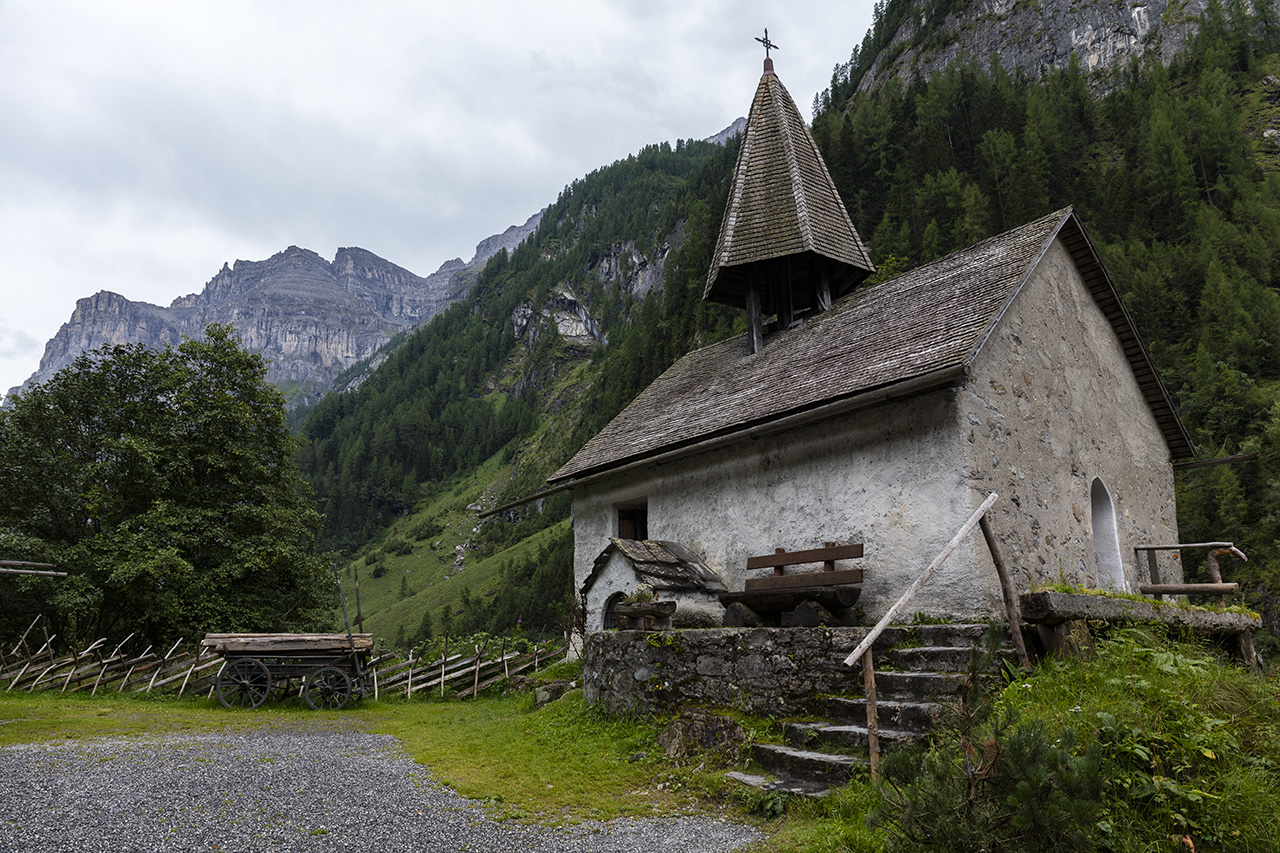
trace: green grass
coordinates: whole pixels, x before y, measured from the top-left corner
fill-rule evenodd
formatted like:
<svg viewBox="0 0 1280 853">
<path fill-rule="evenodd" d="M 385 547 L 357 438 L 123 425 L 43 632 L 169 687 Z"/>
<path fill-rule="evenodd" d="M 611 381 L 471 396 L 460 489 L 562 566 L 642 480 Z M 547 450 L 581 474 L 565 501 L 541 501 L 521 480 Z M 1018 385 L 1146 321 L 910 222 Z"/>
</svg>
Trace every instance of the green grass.
<svg viewBox="0 0 1280 853">
<path fill-rule="evenodd" d="M 772 835 L 760 849 L 776 853 L 879 853 L 885 849 L 886 838 L 883 830 L 868 823 L 868 817 L 878 801 L 878 795 L 867 774 L 819 800 L 794 798 L 786 802 L 786 816 L 771 822 Z M 760 795 L 741 790 L 736 796 L 751 811 L 760 812 L 753 806 L 760 801 Z"/>
<path fill-rule="evenodd" d="M 447 486 L 420 504 L 416 512 L 389 527 L 382 539 L 361 550 L 354 561 L 360 575 L 360 604 L 365 630 L 390 643 L 401 629 L 410 637 L 416 631 L 425 610 L 438 619 L 441 606 L 448 604 L 458 611 L 463 586 L 469 586 L 474 596 L 483 596 L 497 578 L 497 563 L 487 566 L 468 559 L 463 573 L 452 574 L 455 547 L 468 539 L 477 523 L 478 512 L 466 508 L 477 503 L 494 482 L 509 476 L 509 467 L 500 464 L 500 455 L 496 455 L 468 476 Z M 354 625 L 356 600 L 353 574 L 349 566 L 342 574 L 342 587 L 350 616 Z M 420 541 L 412 539 L 412 531 L 423 522 L 434 523 L 443 529 L 439 534 Z M 407 540 L 412 546 L 412 552 L 403 556 L 389 553 L 387 547 L 396 540 Z M 374 577 L 375 564 L 365 562 L 370 554 L 387 569 L 382 577 Z M 406 598 L 401 596 L 401 580 L 406 578 L 412 594 Z"/>
<path fill-rule="evenodd" d="M 661 721 L 608 719 L 586 705 L 579 691 L 572 691 L 561 700 L 536 710 L 529 694 L 484 698 L 474 701 L 364 701 L 343 712 L 313 712 L 297 701 L 274 702 L 254 711 L 228 711 L 212 700 L 44 694 L 0 694 L 0 746 L 91 738 L 159 735 L 198 731 L 224 731 L 260 726 L 346 726 L 396 736 L 412 758 L 462 795 L 486 802 L 495 817 L 559 823 L 591 818 L 673 815 L 692 809 L 721 808 L 698 795 L 719 790 L 718 772 L 712 767 L 696 773 L 669 764 L 655 744 Z"/>
<path fill-rule="evenodd" d="M 264 717 L 232 713 L 207 700 L 147 698 L 128 696 L 87 696 L 83 694 L 65 695 L 52 692 L 32 693 L 0 693 L 0 746 L 27 743 L 98 737 L 113 737 L 189 731 L 207 731 L 257 724 L 282 717 L 278 711 Z"/>
<path fill-rule="evenodd" d="M 396 736 L 416 760 L 430 767 L 435 775 L 462 795 L 490 802 L 505 817 L 554 815 L 567 819 L 601 819 L 674 813 L 692 804 L 691 798 L 656 788 L 670 772 L 656 745 L 655 725 L 607 719 L 586 705 L 579 690 L 535 712 L 530 696 L 482 699 L 476 702 L 429 703 L 411 706 L 388 706 L 367 717 L 372 730 Z"/>
</svg>

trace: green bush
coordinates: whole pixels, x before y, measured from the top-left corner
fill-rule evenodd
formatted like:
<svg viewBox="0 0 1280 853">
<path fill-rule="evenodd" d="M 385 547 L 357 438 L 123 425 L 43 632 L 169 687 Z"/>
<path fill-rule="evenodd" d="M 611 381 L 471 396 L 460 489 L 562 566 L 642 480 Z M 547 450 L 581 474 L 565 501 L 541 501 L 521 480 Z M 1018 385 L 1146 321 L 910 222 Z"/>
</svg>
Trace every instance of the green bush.
<svg viewBox="0 0 1280 853">
<path fill-rule="evenodd" d="M 929 750 L 890 756 L 884 764 L 883 800 L 875 819 L 891 833 L 890 850 L 1146 850 L 1150 849 L 1275 850 L 1275 817 L 1280 810 L 1280 690 L 1194 645 L 1169 641 L 1160 630 L 1133 628 L 1098 641 L 1091 660 L 1048 660 L 1032 676 L 1009 683 L 994 700 L 968 690 Z"/>
</svg>

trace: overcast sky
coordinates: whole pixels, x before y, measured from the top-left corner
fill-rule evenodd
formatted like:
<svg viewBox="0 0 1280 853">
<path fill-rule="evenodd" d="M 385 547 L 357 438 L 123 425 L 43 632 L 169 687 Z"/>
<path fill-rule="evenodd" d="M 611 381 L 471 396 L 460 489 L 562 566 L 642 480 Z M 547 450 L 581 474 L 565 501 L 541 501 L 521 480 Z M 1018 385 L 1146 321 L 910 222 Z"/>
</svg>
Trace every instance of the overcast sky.
<svg viewBox="0 0 1280 853">
<path fill-rule="evenodd" d="M 378 2 L 268 1 L 0 0 L 0 338 L 0 394 L 35 372 L 45 344 L 70 317 L 77 299 L 105 289 L 160 306 L 201 289 L 226 261 L 263 259 L 293 244 L 332 258 L 338 246 L 359 246 L 424 276 L 454 256 L 470 260 L 477 241 L 526 220 L 576 178 L 655 142 L 711 136 L 745 113 L 761 73 L 763 50 L 754 40 L 768 26 L 777 73 L 803 113 L 871 25 L 872 2 L 688 0 Z"/>
</svg>

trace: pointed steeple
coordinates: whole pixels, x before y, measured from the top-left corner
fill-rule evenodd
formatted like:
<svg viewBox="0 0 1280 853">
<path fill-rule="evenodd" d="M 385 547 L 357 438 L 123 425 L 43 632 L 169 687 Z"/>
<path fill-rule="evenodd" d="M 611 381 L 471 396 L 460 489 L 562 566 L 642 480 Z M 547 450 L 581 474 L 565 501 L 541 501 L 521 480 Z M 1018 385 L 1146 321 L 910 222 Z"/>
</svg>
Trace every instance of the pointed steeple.
<svg viewBox="0 0 1280 853">
<path fill-rule="evenodd" d="M 760 315 L 776 314 L 783 328 L 801 311 L 823 310 L 875 270 L 850 219 L 812 137 L 795 104 L 773 70 L 773 61 L 766 57 L 763 74 L 753 100 L 737 160 L 730 193 L 703 299 L 747 309 L 752 321 L 753 351 L 761 346 Z"/>
</svg>

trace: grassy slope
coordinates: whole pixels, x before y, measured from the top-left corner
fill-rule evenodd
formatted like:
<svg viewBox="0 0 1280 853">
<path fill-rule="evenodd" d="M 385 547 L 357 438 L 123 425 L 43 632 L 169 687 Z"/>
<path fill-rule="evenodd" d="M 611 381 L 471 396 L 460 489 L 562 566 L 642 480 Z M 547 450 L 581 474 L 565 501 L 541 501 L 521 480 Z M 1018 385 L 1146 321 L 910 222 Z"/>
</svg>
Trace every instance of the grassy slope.
<svg viewBox="0 0 1280 853">
<path fill-rule="evenodd" d="M 444 484 L 417 505 L 416 512 L 392 524 L 383 535 L 356 554 L 353 563 L 359 571 L 361 609 L 366 631 L 391 644 L 402 630 L 411 639 L 419 627 L 424 612 L 430 613 L 438 633 L 441 608 L 447 604 L 455 615 L 463 613 L 462 593 L 465 586 L 479 601 L 495 593 L 503 563 L 519 563 L 544 544 L 553 533 L 568 524 L 566 519 L 482 561 L 468 553 L 462 573 L 454 573 L 455 548 L 472 537 L 480 524 L 479 508 L 545 489 L 545 477 L 559 467 L 572 449 L 565 444 L 579 415 L 579 401 L 589 379 L 589 352 L 564 349 L 557 373 L 543 393 L 544 417 L 536 432 L 511 454 L 513 461 L 505 462 L 506 453 L 498 453 L 478 468 Z M 520 379 L 523 367 L 518 350 L 497 377 L 498 384 L 509 387 Z M 341 573 L 342 589 L 355 628 L 355 586 L 351 564 Z M 414 532 L 425 524 L 441 527 L 442 532 L 419 541 Z M 414 547 L 409 555 L 390 554 L 390 545 L 401 539 Z M 379 560 L 387 571 L 381 578 L 372 577 Z M 401 597 L 401 578 L 407 579 L 411 595 Z"/>
</svg>

